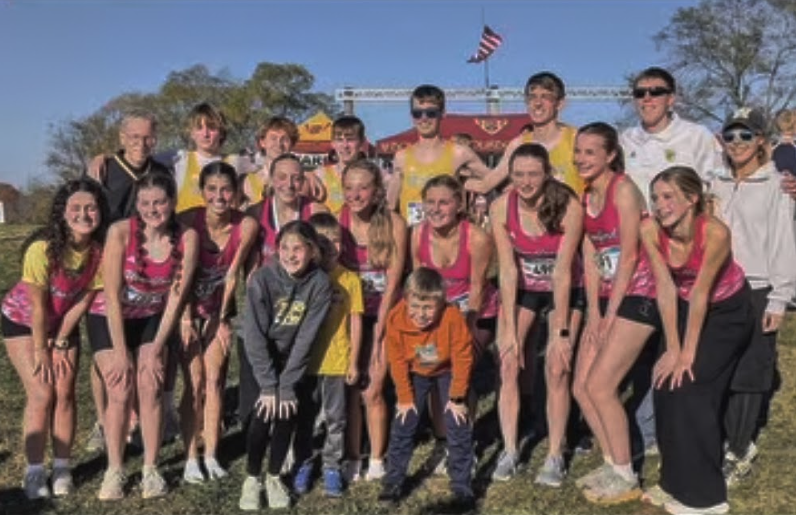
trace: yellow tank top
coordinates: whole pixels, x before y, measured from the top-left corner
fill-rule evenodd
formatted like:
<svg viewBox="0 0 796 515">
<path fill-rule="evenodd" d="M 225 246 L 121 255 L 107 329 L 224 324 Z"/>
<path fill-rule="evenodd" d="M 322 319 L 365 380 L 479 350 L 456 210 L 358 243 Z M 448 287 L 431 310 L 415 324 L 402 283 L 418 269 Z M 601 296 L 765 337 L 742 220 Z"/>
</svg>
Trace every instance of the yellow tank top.
<svg viewBox="0 0 796 515">
<path fill-rule="evenodd" d="M 249 186 L 249 190 L 252 194 L 253 198 L 249 199 L 249 205 L 254 204 L 260 201 L 265 197 L 266 193 L 265 189 L 267 185 L 262 179 L 258 172 L 246 173 L 246 179 L 245 179 Z"/>
<path fill-rule="evenodd" d="M 550 159 L 553 170 L 553 174 L 555 178 L 571 187 L 580 197 L 583 193 L 585 186 L 574 164 L 574 153 L 575 139 L 577 132 L 576 128 L 566 125 L 562 129 L 562 133 L 558 143 L 555 147 L 549 150 Z M 529 143 L 534 142 L 533 133 L 529 132 L 524 135 L 523 139 L 523 143 Z"/>
<path fill-rule="evenodd" d="M 338 214 L 344 203 L 343 188 L 340 176 L 338 176 L 335 165 L 328 165 L 323 168 L 321 179 L 326 189 L 327 194 L 325 204 L 331 213 Z"/>
<path fill-rule="evenodd" d="M 422 201 L 422 190 L 428 180 L 435 176 L 443 174 L 454 175 L 456 171 L 454 167 L 454 142 L 447 141 L 439 158 L 429 163 L 421 163 L 416 160 L 413 146 L 407 147 L 405 160 L 399 205 L 400 212 L 410 226 L 418 223 L 423 220 Z"/>
<path fill-rule="evenodd" d="M 201 168 L 195 151 L 189 151 L 187 155 L 186 170 L 183 182 L 179 187 L 176 209 L 174 210 L 178 213 L 194 207 L 203 206 L 204 202 L 199 186 L 199 179 Z"/>
</svg>

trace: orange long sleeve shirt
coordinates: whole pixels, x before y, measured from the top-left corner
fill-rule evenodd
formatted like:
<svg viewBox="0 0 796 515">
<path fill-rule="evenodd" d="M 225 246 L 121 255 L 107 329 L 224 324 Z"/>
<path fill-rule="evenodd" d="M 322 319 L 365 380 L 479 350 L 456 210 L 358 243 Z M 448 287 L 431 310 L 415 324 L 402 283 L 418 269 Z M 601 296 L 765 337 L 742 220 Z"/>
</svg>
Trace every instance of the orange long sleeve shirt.
<svg viewBox="0 0 796 515">
<path fill-rule="evenodd" d="M 450 371 L 452 376 L 449 397 L 453 398 L 464 397 L 467 392 L 470 380 L 473 362 L 473 340 L 465 319 L 457 307 L 447 304 L 439 321 L 429 329 L 423 330 L 419 329 L 408 316 L 406 301 L 402 300 L 389 312 L 386 328 L 386 346 L 390 369 L 396 388 L 398 403 L 407 404 L 415 402 L 410 375 L 414 373 L 429 377 Z"/>
</svg>

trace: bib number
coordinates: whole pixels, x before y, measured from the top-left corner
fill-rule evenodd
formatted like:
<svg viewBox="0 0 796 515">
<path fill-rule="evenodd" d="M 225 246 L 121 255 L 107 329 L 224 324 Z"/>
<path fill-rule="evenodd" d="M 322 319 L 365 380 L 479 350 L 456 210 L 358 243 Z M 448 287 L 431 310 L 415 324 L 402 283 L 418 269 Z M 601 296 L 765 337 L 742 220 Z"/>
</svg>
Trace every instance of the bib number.
<svg viewBox="0 0 796 515">
<path fill-rule="evenodd" d="M 607 280 L 611 280 L 615 277 L 618 266 L 620 251 L 619 247 L 610 247 L 602 250 L 596 253 L 595 258 L 598 271 L 602 279 Z"/>
</svg>

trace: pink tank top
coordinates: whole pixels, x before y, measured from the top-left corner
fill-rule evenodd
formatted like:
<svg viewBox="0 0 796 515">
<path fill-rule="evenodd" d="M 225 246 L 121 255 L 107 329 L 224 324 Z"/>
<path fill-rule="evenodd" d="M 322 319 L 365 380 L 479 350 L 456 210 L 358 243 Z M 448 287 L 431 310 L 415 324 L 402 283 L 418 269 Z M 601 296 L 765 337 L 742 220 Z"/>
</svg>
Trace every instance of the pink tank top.
<svg viewBox="0 0 796 515">
<path fill-rule="evenodd" d="M 596 265 L 600 277 L 599 296 L 605 298 L 610 296 L 618 267 L 621 249 L 620 234 L 619 214 L 614 201 L 615 190 L 620 181 L 627 180 L 625 174 L 615 174 L 608 186 L 603 208 L 597 216 L 591 216 L 588 210 L 588 199 L 590 195 L 587 190 L 583 197 L 584 213 L 584 231 L 594 246 Z M 628 286 L 626 296 L 641 296 L 651 298 L 655 298 L 655 287 L 654 278 L 650 267 L 649 258 L 639 242 L 638 256 L 636 268 Z"/>
<path fill-rule="evenodd" d="M 552 276 L 563 237 L 562 233 L 551 234 L 546 232 L 538 236 L 528 234 L 522 228 L 519 211 L 519 196 L 516 190 L 511 190 L 507 196 L 506 228 L 513 247 L 518 276 L 518 286 L 520 290 L 534 292 L 553 292 Z M 572 266 L 572 286 L 577 287 L 581 285 L 581 268 L 579 260 L 575 259 Z"/>
<path fill-rule="evenodd" d="M 278 227 L 274 215 L 274 208 L 273 197 L 269 195 L 262 202 L 262 210 L 259 217 L 259 222 L 262 232 L 261 261 L 261 265 L 264 266 L 269 263 L 277 251 L 276 244 L 277 235 L 281 227 Z M 311 203 L 303 197 L 299 197 L 299 219 L 304 221 L 308 220 L 311 215 Z"/>
<path fill-rule="evenodd" d="M 700 215 L 695 220 L 695 229 L 693 245 L 690 254 L 683 265 L 675 267 L 669 263 L 669 267 L 680 297 L 684 300 L 688 301 L 701 266 L 704 259 L 705 247 L 704 241 L 706 220 L 704 215 Z M 730 254 L 720 270 L 710 292 L 710 302 L 717 302 L 727 299 L 740 290 L 746 281 L 744 272 Z M 670 239 L 664 230 L 659 231 L 662 253 L 668 264 L 670 254 Z"/>
<path fill-rule="evenodd" d="M 226 280 L 226 275 L 234 259 L 241 242 L 241 228 L 244 215 L 239 211 L 233 209 L 230 223 L 232 227 L 229 238 L 223 248 L 219 249 L 210 239 L 206 230 L 206 209 L 202 208 L 197 211 L 193 220 L 193 226 L 199 235 L 199 261 L 193 291 L 195 302 L 196 311 L 199 316 L 206 319 L 219 314 Z"/>
<path fill-rule="evenodd" d="M 46 320 L 48 335 L 53 335 L 58 328 L 64 315 L 74 306 L 77 299 L 86 290 L 93 280 L 101 263 L 102 251 L 100 245 L 92 245 L 84 267 L 80 271 L 73 273 L 65 270 L 58 264 L 49 278 Z M 17 324 L 30 327 L 32 322 L 32 308 L 27 285 L 20 280 L 5 296 L 2 303 L 2 313 L 10 320 Z"/>
<path fill-rule="evenodd" d="M 361 281 L 365 316 L 378 316 L 378 312 L 387 284 L 387 270 L 383 268 L 375 268 L 368 262 L 368 250 L 366 245 L 358 245 L 350 229 L 350 212 L 348 206 L 344 205 L 341 209 L 339 216 L 339 221 L 342 228 L 342 244 L 341 261 L 343 265 L 358 273 Z"/>
<path fill-rule="evenodd" d="M 166 306 L 168 296 L 173 284 L 176 267 L 170 256 L 159 262 L 153 260 L 145 253 L 143 257 L 143 268 L 139 272 L 137 249 L 139 243 L 137 231 L 139 222 L 136 217 L 131 217 L 128 243 L 126 247 L 123 265 L 123 283 L 121 293 L 122 315 L 123 319 L 137 319 L 146 318 L 163 312 Z M 90 310 L 91 314 L 105 315 L 106 311 L 104 291 L 96 296 Z M 184 252 L 181 233 L 177 233 L 178 249 L 181 255 Z"/>
<path fill-rule="evenodd" d="M 470 222 L 462 220 L 459 226 L 460 233 L 458 254 L 454 263 L 447 267 L 439 267 L 433 261 L 431 253 L 431 229 L 427 221 L 421 222 L 420 227 L 420 240 L 418 250 L 418 258 L 422 266 L 436 270 L 442 275 L 446 289 L 446 301 L 457 306 L 463 312 L 467 312 L 469 302 L 471 275 L 471 259 L 469 248 Z M 497 316 L 497 290 L 491 283 L 487 282 L 484 286 L 482 307 L 479 313 L 479 318 L 490 318 Z"/>
</svg>

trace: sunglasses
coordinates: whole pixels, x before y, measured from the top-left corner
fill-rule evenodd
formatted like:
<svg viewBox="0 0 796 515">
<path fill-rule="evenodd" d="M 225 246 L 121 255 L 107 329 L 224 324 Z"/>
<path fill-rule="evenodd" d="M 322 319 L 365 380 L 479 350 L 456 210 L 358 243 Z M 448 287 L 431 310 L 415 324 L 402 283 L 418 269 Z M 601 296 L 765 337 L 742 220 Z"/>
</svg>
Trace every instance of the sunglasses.
<svg viewBox="0 0 796 515">
<path fill-rule="evenodd" d="M 428 108 L 424 109 L 411 109 L 411 116 L 415 119 L 421 119 L 424 114 L 426 118 L 431 119 L 435 119 L 440 118 L 441 110 L 437 108 Z"/>
<path fill-rule="evenodd" d="M 730 143 L 738 141 L 747 142 L 747 143 L 752 141 L 755 135 L 753 132 L 747 129 L 736 129 L 722 132 L 722 138 L 725 143 Z"/>
<path fill-rule="evenodd" d="M 673 92 L 669 89 L 661 86 L 651 87 L 647 88 L 643 87 L 634 88 L 632 94 L 635 99 L 641 99 L 645 98 L 648 94 L 652 97 L 655 98 L 670 94 Z"/>
</svg>

